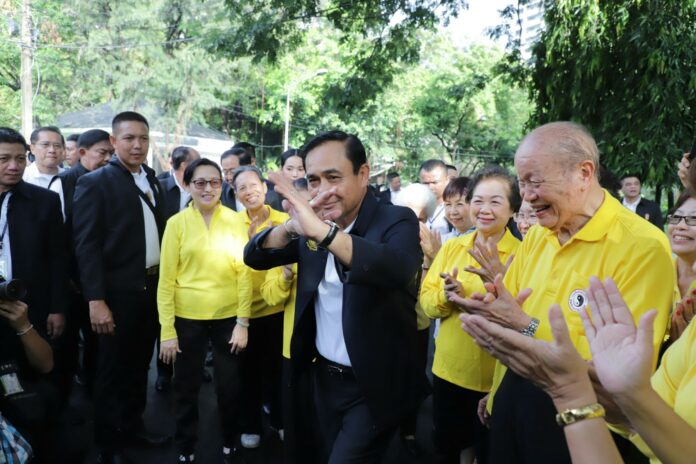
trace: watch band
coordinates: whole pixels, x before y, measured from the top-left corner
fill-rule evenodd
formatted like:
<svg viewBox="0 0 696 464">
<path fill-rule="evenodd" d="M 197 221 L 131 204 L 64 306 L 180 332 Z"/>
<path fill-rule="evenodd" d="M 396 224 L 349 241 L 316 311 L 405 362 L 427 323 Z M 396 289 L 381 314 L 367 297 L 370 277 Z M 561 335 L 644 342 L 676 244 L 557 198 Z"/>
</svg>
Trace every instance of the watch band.
<svg viewBox="0 0 696 464">
<path fill-rule="evenodd" d="M 531 337 L 534 337 L 535 333 L 538 328 L 540 322 L 539 319 L 535 318 L 531 318 L 531 320 L 528 326 L 520 331 L 523 335 Z"/>
<path fill-rule="evenodd" d="M 319 248 L 327 248 L 332 242 L 335 238 L 339 230 L 339 228 L 337 224 L 333 222 L 329 221 L 324 221 L 330 225 L 330 229 L 324 239 L 316 245 Z"/>
<path fill-rule="evenodd" d="M 600 403 L 595 403 L 584 407 L 571 409 L 561 412 L 556 415 L 556 420 L 559 426 L 563 427 L 586 419 L 598 418 L 605 417 L 605 409 Z"/>
</svg>

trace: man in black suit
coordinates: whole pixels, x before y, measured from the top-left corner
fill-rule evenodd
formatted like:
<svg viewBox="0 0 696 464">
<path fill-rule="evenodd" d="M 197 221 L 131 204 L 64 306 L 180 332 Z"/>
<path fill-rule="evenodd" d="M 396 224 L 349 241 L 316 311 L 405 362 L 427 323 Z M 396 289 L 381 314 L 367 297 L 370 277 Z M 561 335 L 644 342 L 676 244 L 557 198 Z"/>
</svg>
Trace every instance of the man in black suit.
<svg viewBox="0 0 696 464">
<path fill-rule="evenodd" d="M 664 222 L 661 210 L 657 203 L 643 198 L 641 194 L 641 180 L 638 174 L 625 174 L 621 179 L 621 190 L 623 194 L 623 205 L 637 214 L 650 222 L 661 230 L 663 230 Z"/>
<path fill-rule="evenodd" d="M 73 224 L 76 252 L 84 298 L 88 301 L 92 329 L 99 335 L 98 364 L 94 398 L 95 418 L 95 438 L 100 451 L 100 462 L 129 462 L 122 451 L 127 440 L 150 445 L 161 445 L 167 441 L 166 437 L 154 435 L 145 430 L 142 417 L 146 402 L 147 376 L 158 328 L 156 297 L 159 269 L 160 242 L 164 228 L 164 196 L 152 169 L 144 165 L 149 147 L 149 124 L 141 114 L 125 111 L 113 119 L 111 140 L 116 153 L 107 166 L 78 178 L 73 207 Z"/>
<path fill-rule="evenodd" d="M 282 175 L 271 174 L 278 190 L 290 202 L 292 215 L 286 224 L 261 232 L 245 248 L 245 261 L 254 269 L 266 269 L 294 262 L 298 262 L 298 275 L 295 322 L 291 345 L 293 373 L 298 377 L 309 369 L 314 375 L 314 402 L 325 455 L 323 462 L 375 463 L 380 461 L 397 426 L 406 415 L 413 412 L 425 394 L 427 382 L 423 371 L 417 367 L 417 337 L 415 306 L 417 294 L 417 274 L 422 262 L 417 218 L 409 209 L 382 204 L 368 190 L 369 169 L 363 145 L 356 136 L 336 130 L 315 137 L 303 149 L 312 201 L 308 204 Z M 293 420 L 287 427 L 297 427 Z M 306 417 L 308 411 L 299 411 Z"/>
<path fill-rule="evenodd" d="M 60 347 L 55 352 L 57 371 L 65 365 L 65 372 L 60 376 L 66 401 L 71 388 L 72 378 L 78 367 L 79 347 L 79 331 L 82 330 L 84 339 L 83 370 L 79 380 L 84 381 L 87 391 L 91 393 L 96 369 L 96 358 L 97 344 L 96 335 L 91 331 L 88 308 L 80 290 L 80 277 L 74 253 L 74 244 L 72 230 L 73 197 L 78 178 L 87 173 L 104 166 L 110 158 L 113 151 L 108 132 L 96 128 L 85 132 L 77 140 L 76 156 L 78 160 L 77 164 L 54 177 L 48 187 L 59 195 L 61 201 L 66 234 L 66 247 L 69 252 L 69 261 L 68 268 L 70 283 L 67 294 L 69 299 L 65 333 Z"/>
<path fill-rule="evenodd" d="M 398 196 L 401 189 L 401 184 L 400 175 L 395 172 L 390 172 L 387 176 L 387 182 L 388 188 L 379 193 L 379 197 L 381 202 L 387 203 L 394 204 Z"/>
<path fill-rule="evenodd" d="M 64 315 L 67 304 L 67 281 L 66 277 L 68 256 L 65 245 L 65 239 L 58 195 L 43 188 L 32 185 L 21 179 L 27 164 L 27 146 L 24 137 L 15 130 L 8 128 L 0 128 L 0 275 L 5 280 L 20 279 L 27 288 L 26 297 L 21 299 L 29 306 L 29 318 L 34 330 L 54 343 L 61 337 L 65 323 Z"/>
</svg>

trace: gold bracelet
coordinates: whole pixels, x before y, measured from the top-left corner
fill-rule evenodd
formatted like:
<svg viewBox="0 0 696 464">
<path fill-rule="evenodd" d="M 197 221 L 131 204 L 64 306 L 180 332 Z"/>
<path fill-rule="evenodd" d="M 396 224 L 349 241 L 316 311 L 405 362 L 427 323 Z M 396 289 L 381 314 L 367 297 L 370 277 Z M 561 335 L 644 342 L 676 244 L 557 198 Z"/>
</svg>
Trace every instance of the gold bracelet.
<svg viewBox="0 0 696 464">
<path fill-rule="evenodd" d="M 605 417 L 605 409 L 600 403 L 595 403 L 579 408 L 568 409 L 556 415 L 556 420 L 559 426 L 563 427 L 586 419 L 599 418 Z"/>
</svg>

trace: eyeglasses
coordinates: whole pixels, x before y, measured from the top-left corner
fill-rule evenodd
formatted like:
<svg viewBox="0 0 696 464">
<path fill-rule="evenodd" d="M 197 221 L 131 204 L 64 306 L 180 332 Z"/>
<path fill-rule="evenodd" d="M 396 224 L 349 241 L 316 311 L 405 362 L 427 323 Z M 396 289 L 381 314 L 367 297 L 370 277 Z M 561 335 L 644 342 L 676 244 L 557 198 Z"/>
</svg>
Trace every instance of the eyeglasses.
<svg viewBox="0 0 696 464">
<path fill-rule="evenodd" d="M 537 221 L 537 216 L 534 214 L 514 213 L 513 215 L 513 219 L 517 222 L 523 221 L 529 224 L 536 224 L 538 220 Z"/>
<path fill-rule="evenodd" d="M 52 147 L 56 150 L 64 149 L 62 144 L 45 142 L 42 142 L 37 144 L 37 146 L 46 149 L 50 147 Z"/>
<path fill-rule="evenodd" d="M 667 216 L 667 221 L 669 224 L 676 225 L 680 223 L 683 218 L 685 221 L 686 225 L 691 226 L 696 226 L 696 216 L 685 216 L 673 214 Z"/>
<path fill-rule="evenodd" d="M 220 188 L 222 184 L 222 180 L 218 178 L 219 179 L 212 179 L 208 180 L 204 179 L 195 179 L 190 183 L 198 190 L 204 190 L 208 183 L 212 189 Z"/>
</svg>

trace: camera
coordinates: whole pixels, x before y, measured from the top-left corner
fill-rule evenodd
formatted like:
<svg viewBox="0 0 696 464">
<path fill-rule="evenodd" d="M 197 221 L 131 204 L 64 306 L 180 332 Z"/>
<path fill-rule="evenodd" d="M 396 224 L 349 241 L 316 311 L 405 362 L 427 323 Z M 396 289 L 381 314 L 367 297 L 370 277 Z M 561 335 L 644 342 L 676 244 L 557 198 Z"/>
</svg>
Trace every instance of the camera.
<svg viewBox="0 0 696 464">
<path fill-rule="evenodd" d="M 13 279 L 8 281 L 4 279 L 0 278 L 0 300 L 4 300 L 15 301 L 19 300 L 25 297 L 27 293 L 26 287 L 22 281 L 18 279 Z"/>
</svg>

